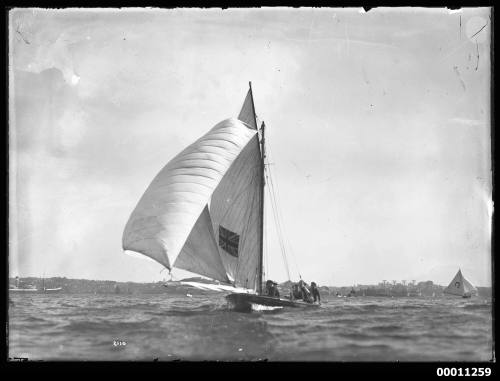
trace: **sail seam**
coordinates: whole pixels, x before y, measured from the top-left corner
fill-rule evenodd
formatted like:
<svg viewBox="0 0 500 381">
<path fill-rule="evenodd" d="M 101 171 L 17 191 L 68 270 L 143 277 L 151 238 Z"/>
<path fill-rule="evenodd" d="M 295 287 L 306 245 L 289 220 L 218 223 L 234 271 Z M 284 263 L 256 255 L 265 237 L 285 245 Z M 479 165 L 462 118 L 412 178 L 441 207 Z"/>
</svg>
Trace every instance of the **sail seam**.
<svg viewBox="0 0 500 381">
<path fill-rule="evenodd" d="M 219 161 L 222 160 L 223 160 L 227 162 L 230 162 L 230 159 L 220 156 L 219 155 L 219 160 L 203 157 L 191 158 L 182 158 L 182 160 L 183 162 L 188 161 L 209 161 L 217 164 L 221 166 L 223 166 L 225 165 Z M 211 153 L 203 153 L 205 155 L 215 155 L 217 154 Z M 198 155 L 202 153 L 198 153 L 197 153 Z"/>
<path fill-rule="evenodd" d="M 225 157 L 228 155 L 234 156 L 236 153 L 232 151 L 228 151 L 225 147 L 218 146 L 213 144 L 208 144 L 202 147 L 201 146 L 199 151 L 195 152 L 187 152 L 179 154 L 179 156 L 174 159 L 168 164 L 172 166 L 180 161 L 187 160 L 192 160 L 191 156 L 202 156 L 211 155 L 216 156 L 225 160 L 229 160 Z M 202 148 L 204 149 L 213 148 L 217 149 L 217 152 L 213 152 L 206 150 L 201 150 Z M 211 160 L 205 157 L 204 159 Z"/>
</svg>

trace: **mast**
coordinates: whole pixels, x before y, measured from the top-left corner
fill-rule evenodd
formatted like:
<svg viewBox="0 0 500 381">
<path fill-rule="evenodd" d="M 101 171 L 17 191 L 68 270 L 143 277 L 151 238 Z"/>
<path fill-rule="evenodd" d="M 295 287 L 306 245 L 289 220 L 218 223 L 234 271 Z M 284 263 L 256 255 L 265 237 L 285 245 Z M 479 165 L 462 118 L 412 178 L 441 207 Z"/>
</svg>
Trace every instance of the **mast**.
<svg viewBox="0 0 500 381">
<path fill-rule="evenodd" d="M 265 125 L 262 121 L 261 132 L 261 164 L 261 178 L 260 201 L 260 221 L 259 221 L 261 233 L 260 242 L 260 249 L 258 265 L 257 280 L 257 291 L 259 295 L 262 294 L 263 260 L 263 249 L 264 227 L 264 180 L 265 182 L 264 173 L 264 164 L 265 154 L 264 135 Z M 255 108 L 253 97 L 253 93 L 252 89 L 251 82 L 249 82 L 250 91 L 251 95 L 252 107 L 254 115 L 254 120 L 256 128 L 258 129 L 256 117 Z"/>
<path fill-rule="evenodd" d="M 265 166 L 264 162 L 265 156 L 265 124 L 266 123 L 262 122 L 261 129 L 261 153 L 262 151 L 261 160 L 261 172 L 262 176 L 261 181 L 261 193 L 260 214 L 261 236 L 260 248 L 259 269 L 259 294 L 262 294 L 262 287 L 263 263 L 263 252 L 264 230 L 264 196 L 265 176 L 264 172 L 265 170 Z"/>
</svg>

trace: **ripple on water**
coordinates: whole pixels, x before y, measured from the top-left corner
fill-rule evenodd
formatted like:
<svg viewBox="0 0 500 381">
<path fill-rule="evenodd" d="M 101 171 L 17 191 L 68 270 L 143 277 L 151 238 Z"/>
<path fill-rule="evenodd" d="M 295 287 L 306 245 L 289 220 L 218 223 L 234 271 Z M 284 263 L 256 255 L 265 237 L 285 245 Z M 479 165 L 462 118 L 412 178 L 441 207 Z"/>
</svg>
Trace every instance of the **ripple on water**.
<svg viewBox="0 0 500 381">
<path fill-rule="evenodd" d="M 149 360 L 155 358 L 169 360 L 173 358 L 194 359 L 250 359 L 267 358 L 271 360 L 400 361 L 467 359 L 474 360 L 487 358 L 491 353 L 491 303 L 454 301 L 434 299 L 388 298 L 354 298 L 326 303 L 321 308 L 313 310 L 285 310 L 277 312 L 237 313 L 229 311 L 221 294 L 189 297 L 182 295 L 109 295 L 105 296 L 60 294 L 56 298 L 32 296 L 25 299 L 21 296 L 12 296 L 15 307 L 9 307 L 9 354 L 14 355 L 25 352 L 38 359 Z M 113 340 L 123 340 L 127 344 L 119 348 L 113 345 Z"/>
</svg>

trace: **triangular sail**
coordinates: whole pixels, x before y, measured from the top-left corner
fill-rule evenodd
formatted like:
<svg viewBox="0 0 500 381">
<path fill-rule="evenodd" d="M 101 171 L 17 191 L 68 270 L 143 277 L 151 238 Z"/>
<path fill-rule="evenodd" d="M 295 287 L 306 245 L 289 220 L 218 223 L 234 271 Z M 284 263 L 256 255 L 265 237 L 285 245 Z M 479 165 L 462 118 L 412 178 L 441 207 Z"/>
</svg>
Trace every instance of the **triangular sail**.
<svg viewBox="0 0 500 381">
<path fill-rule="evenodd" d="M 214 192 L 210 204 L 210 212 L 214 228 L 215 236 L 223 263 L 228 275 L 236 286 L 251 289 L 259 290 L 258 286 L 261 278 L 262 244 L 263 233 L 262 228 L 263 167 L 259 139 L 256 134 L 234 162 Z M 257 130 L 256 119 L 251 85 L 244 102 L 238 118 L 248 126 Z"/>
<path fill-rule="evenodd" d="M 256 131 L 245 126 L 240 120 L 228 119 L 219 123 L 206 134 L 175 157 L 162 169 L 149 186 L 131 215 L 123 233 L 122 245 L 124 250 L 130 250 L 141 253 L 154 259 L 169 269 L 173 266 L 214 191 L 232 164 L 251 139 L 256 135 Z M 200 244 L 197 242 L 187 242 L 186 252 Z M 186 264 L 187 257 L 179 262 L 184 266 L 191 266 Z"/>
<path fill-rule="evenodd" d="M 210 215 L 208 209 L 206 205 L 191 232 L 174 264 L 174 267 L 182 269 L 214 279 L 229 283 L 227 275 L 218 251 L 217 245 L 215 241 Z"/>
<path fill-rule="evenodd" d="M 232 165 L 213 194 L 210 205 L 210 212 L 214 226 L 215 235 L 221 257 L 227 272 L 237 286 L 256 290 L 260 277 L 259 270 L 259 261 L 261 246 L 262 232 L 260 226 L 260 212 L 262 177 L 262 170 L 258 137 L 254 136 Z"/>
<path fill-rule="evenodd" d="M 466 294 L 469 294 L 476 291 L 476 289 L 462 274 L 460 269 L 448 286 L 444 291 L 444 293 L 453 295 L 462 296 Z"/>
<path fill-rule="evenodd" d="M 465 293 L 475 293 L 477 292 L 477 288 L 470 283 L 465 277 L 463 277 L 464 289 Z"/>
<path fill-rule="evenodd" d="M 239 120 L 243 122 L 249 127 L 255 130 L 257 130 L 254 105 L 252 93 L 252 89 L 250 88 L 247 93 L 243 106 L 238 117 Z"/>
</svg>

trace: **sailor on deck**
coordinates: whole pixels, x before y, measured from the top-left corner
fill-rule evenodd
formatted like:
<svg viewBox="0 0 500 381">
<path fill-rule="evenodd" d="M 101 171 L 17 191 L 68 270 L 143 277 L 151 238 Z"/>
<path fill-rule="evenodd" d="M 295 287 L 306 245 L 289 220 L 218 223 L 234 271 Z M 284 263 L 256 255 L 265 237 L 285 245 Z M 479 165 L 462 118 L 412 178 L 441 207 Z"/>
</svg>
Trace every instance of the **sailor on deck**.
<svg viewBox="0 0 500 381">
<path fill-rule="evenodd" d="M 301 290 L 302 296 L 302 300 L 305 302 L 309 303 L 313 303 L 313 298 L 311 294 L 311 293 L 307 287 L 307 283 L 306 283 L 302 280 L 300 280 L 298 286 L 299 284 L 299 289 Z"/>
<path fill-rule="evenodd" d="M 302 299 L 302 293 L 298 285 L 296 283 L 292 285 L 292 286 L 290 294 L 290 298 L 291 300 L 298 299 Z"/>
<path fill-rule="evenodd" d="M 266 286 L 267 296 L 279 298 L 280 296 L 277 286 L 277 283 L 272 281 L 273 280 L 269 280 L 266 282 Z"/>
<path fill-rule="evenodd" d="M 312 295 L 314 299 L 314 302 L 318 301 L 319 304 L 321 304 L 321 300 L 318 287 L 317 286 L 315 282 L 311 282 L 311 289 Z"/>
</svg>

